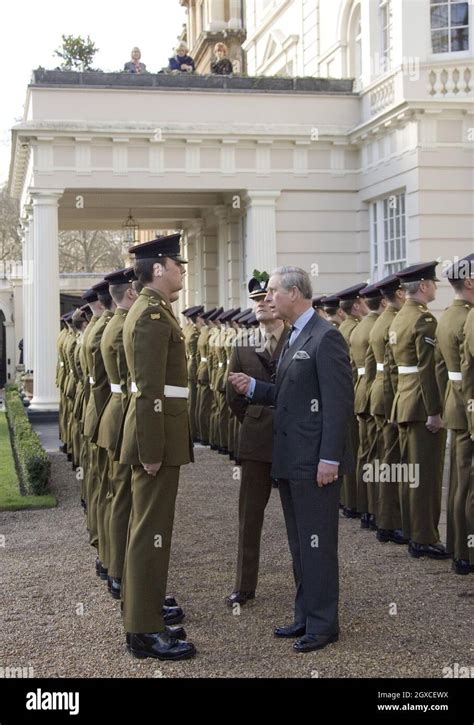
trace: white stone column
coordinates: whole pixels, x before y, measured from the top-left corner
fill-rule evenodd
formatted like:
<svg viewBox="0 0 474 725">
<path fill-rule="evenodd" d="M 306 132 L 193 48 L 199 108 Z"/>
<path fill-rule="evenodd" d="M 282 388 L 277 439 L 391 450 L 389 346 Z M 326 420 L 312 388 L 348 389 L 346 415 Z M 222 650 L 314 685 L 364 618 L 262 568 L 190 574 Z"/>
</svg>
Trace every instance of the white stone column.
<svg viewBox="0 0 474 725">
<path fill-rule="evenodd" d="M 276 218 L 276 201 L 280 195 L 280 191 L 270 191 L 251 190 L 247 191 L 245 254 L 245 280 L 250 279 L 254 270 L 271 272 L 277 265 Z"/>
<path fill-rule="evenodd" d="M 217 306 L 221 303 L 218 297 L 219 291 L 218 287 L 217 264 L 217 231 L 215 227 L 205 225 L 210 223 L 207 219 L 203 229 L 202 236 L 201 258 L 202 272 L 202 298 L 200 303 L 205 305 L 206 308 Z"/>
<path fill-rule="evenodd" d="M 241 15 L 242 9 L 240 0 L 229 0 L 229 20 L 228 25 L 229 29 L 237 30 L 242 28 L 242 19 Z"/>
<path fill-rule="evenodd" d="M 33 209 L 31 205 L 25 206 L 25 217 L 24 226 L 25 230 L 24 243 L 23 293 L 23 358 L 26 371 L 34 369 L 34 360 L 33 339 L 34 321 L 33 317 L 34 311 L 32 278 L 34 234 Z"/>
<path fill-rule="evenodd" d="M 32 191 L 33 205 L 34 252 L 32 265 L 34 321 L 33 346 L 34 364 L 34 390 L 30 410 L 45 411 L 54 411 L 58 409 L 59 394 L 55 384 L 55 377 L 57 357 L 57 339 L 59 332 L 60 303 L 58 245 L 58 201 L 63 191 Z"/>
<path fill-rule="evenodd" d="M 214 208 L 215 214 L 218 220 L 217 233 L 217 250 L 218 288 L 218 298 L 222 305 L 227 308 L 229 301 L 228 266 L 228 211 L 226 205 L 221 205 Z"/>
</svg>

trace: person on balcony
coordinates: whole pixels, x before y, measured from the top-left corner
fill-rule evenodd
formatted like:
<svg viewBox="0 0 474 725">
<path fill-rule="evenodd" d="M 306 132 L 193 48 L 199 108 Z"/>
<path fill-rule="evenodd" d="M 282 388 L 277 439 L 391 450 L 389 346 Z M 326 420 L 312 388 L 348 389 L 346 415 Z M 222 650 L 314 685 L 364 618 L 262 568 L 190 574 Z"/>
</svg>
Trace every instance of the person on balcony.
<svg viewBox="0 0 474 725">
<path fill-rule="evenodd" d="M 125 72 L 133 73 L 137 74 L 146 73 L 146 65 L 140 61 L 141 56 L 141 52 L 138 47 L 134 47 L 131 52 L 131 61 L 125 63 L 124 68 Z"/>
<path fill-rule="evenodd" d="M 169 59 L 169 71 L 176 72 L 184 72 L 193 73 L 195 70 L 195 64 L 193 58 L 188 55 L 188 48 L 185 42 L 181 41 L 176 48 L 176 52 L 174 56 Z"/>
<path fill-rule="evenodd" d="M 214 48 L 214 59 L 211 63 L 211 73 L 221 75 L 231 75 L 233 72 L 233 67 L 231 62 L 227 56 L 228 50 L 226 45 L 222 42 L 217 42 Z"/>
</svg>

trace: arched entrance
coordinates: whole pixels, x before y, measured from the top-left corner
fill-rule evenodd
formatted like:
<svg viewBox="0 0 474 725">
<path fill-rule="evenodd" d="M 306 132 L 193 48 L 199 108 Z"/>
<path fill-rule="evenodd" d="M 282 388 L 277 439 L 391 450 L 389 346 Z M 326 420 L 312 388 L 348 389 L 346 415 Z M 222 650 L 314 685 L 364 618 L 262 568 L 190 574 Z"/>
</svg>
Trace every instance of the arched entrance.
<svg viewBox="0 0 474 725">
<path fill-rule="evenodd" d="M 5 316 L 2 310 L 0 310 L 0 388 L 3 388 L 5 386 L 7 375 L 7 358 L 6 341 L 6 337 Z"/>
</svg>

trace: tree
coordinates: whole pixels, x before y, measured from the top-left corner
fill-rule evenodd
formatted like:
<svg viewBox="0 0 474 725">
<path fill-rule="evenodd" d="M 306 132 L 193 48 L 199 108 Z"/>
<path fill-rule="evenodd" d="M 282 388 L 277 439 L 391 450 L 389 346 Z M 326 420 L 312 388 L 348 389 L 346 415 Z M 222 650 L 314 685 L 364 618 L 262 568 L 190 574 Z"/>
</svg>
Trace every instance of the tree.
<svg viewBox="0 0 474 725">
<path fill-rule="evenodd" d="M 18 202 L 10 197 L 5 187 L 0 189 L 0 262 L 3 268 L 7 262 L 20 261 L 22 258 L 22 243 L 18 232 L 19 222 L 19 207 Z"/>
<path fill-rule="evenodd" d="M 99 50 L 88 35 L 86 40 L 79 36 L 67 35 L 62 35 L 63 45 L 54 51 L 55 55 L 63 59 L 64 62 L 60 66 L 62 70 L 73 70 L 88 71 L 93 70 L 91 64 L 94 56 Z"/>
<path fill-rule="evenodd" d="M 117 232 L 94 230 L 95 231 L 83 230 L 79 231 L 60 231 L 59 236 L 59 267 L 61 273 L 74 272 L 107 272 L 125 266 L 124 246 L 121 234 Z"/>
</svg>

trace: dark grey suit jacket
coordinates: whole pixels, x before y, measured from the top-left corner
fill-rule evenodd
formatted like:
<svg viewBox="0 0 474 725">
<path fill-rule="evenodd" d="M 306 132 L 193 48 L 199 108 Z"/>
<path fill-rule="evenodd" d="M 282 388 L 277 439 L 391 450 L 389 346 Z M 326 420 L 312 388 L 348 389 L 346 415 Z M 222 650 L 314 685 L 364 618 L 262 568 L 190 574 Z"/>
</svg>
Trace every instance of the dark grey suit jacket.
<svg viewBox="0 0 474 725">
<path fill-rule="evenodd" d="M 316 479 L 319 459 L 340 462 L 339 474 L 351 469 L 349 425 L 354 409 L 354 397 L 351 366 L 347 345 L 341 334 L 329 323 L 315 313 L 280 360 L 275 384 L 257 380 L 252 400 L 253 404 L 275 405 L 272 477 L 297 480 Z"/>
</svg>

